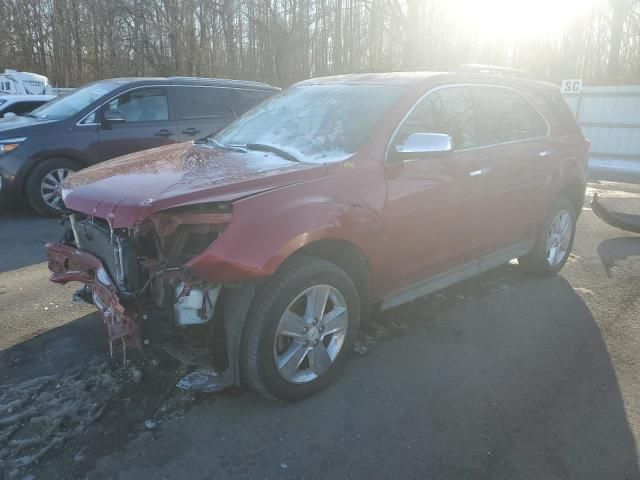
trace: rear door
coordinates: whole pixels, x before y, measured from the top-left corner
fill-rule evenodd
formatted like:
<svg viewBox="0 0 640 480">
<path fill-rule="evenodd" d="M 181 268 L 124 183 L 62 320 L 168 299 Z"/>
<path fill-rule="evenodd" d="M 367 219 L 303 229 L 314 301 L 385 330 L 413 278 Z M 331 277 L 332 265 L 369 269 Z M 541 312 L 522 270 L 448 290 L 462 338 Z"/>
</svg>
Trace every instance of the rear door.
<svg viewBox="0 0 640 480">
<path fill-rule="evenodd" d="M 97 156 L 100 161 L 143 150 L 175 143 L 177 138 L 177 124 L 172 113 L 168 93 L 168 88 L 161 86 L 152 86 L 133 89 L 121 94 L 104 105 L 100 111 L 113 110 L 120 112 L 125 119 L 125 123 L 111 124 L 102 123 L 99 129 L 97 151 Z"/>
<path fill-rule="evenodd" d="M 236 118 L 234 107 L 235 100 L 234 89 L 210 86 L 179 86 L 174 89 L 177 95 L 178 115 L 178 141 L 188 141 L 198 139 L 212 134 L 221 129 Z"/>
<path fill-rule="evenodd" d="M 484 193 L 482 200 L 482 221 L 485 225 L 481 253 L 486 254 L 527 242 L 533 238 L 538 216 L 538 207 L 542 202 L 543 186 L 547 172 L 551 171 L 549 163 L 553 161 L 549 141 L 549 125 L 528 99 L 515 89 L 498 86 L 473 86 L 472 91 L 478 122 L 478 133 L 476 181 Z"/>
</svg>

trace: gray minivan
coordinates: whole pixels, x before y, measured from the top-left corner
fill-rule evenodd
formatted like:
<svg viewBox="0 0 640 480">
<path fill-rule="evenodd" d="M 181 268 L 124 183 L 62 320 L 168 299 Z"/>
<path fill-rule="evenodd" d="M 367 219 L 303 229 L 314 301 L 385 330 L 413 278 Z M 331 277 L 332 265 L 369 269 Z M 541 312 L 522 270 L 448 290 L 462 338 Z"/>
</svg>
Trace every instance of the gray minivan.
<svg viewBox="0 0 640 480">
<path fill-rule="evenodd" d="M 0 120 L 0 201 L 26 200 L 38 213 L 51 216 L 59 214 L 57 189 L 62 180 L 72 172 L 115 157 L 155 147 L 202 138 L 217 131 L 254 106 L 280 90 L 264 83 L 235 80 L 174 77 L 170 78 L 122 78 L 99 81 L 78 89 L 67 95 L 59 97 L 26 115 Z"/>
</svg>

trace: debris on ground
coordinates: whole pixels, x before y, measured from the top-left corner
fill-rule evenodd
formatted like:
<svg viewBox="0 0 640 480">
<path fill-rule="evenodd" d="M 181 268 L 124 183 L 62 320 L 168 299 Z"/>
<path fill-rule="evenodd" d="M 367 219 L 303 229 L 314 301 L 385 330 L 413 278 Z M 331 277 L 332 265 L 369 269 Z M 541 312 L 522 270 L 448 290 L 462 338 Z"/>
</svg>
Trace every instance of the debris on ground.
<svg viewBox="0 0 640 480">
<path fill-rule="evenodd" d="M 156 426 L 157 425 L 155 420 L 151 419 L 147 419 L 144 423 L 145 427 L 148 429 L 154 429 Z"/>
<path fill-rule="evenodd" d="M 140 368 L 132 367 L 130 370 L 130 377 L 132 382 L 135 383 L 140 383 L 143 377 L 143 373 L 141 369 Z"/>
<path fill-rule="evenodd" d="M 110 399 L 120 391 L 123 375 L 122 371 L 113 371 L 106 360 L 96 359 L 65 373 L 38 377 L 15 384 L 3 386 L 0 395 L 0 460 L 4 465 L 5 472 L 0 472 L 0 478 L 11 480 L 24 477 L 27 470 L 44 457 L 47 453 L 60 447 L 70 438 L 81 435 L 103 415 L 109 404 Z"/>
<path fill-rule="evenodd" d="M 376 315 L 361 326 L 361 331 L 352 348 L 353 353 L 357 356 L 365 356 L 369 354 L 371 349 L 383 341 L 403 335 L 410 325 L 432 320 L 433 313 L 466 302 L 483 295 L 488 291 L 509 291 L 515 289 L 519 283 L 519 278 L 516 265 L 510 264 L 476 279 L 472 279 L 460 284 L 418 299 L 413 302 Z"/>
<path fill-rule="evenodd" d="M 401 336 L 408 327 L 408 319 L 398 316 L 392 316 L 386 314 L 381 317 L 372 319 L 362 328 L 358 338 L 353 345 L 352 350 L 357 356 L 365 356 L 369 354 L 370 350 L 382 341 Z"/>
<path fill-rule="evenodd" d="M 217 392 L 222 390 L 229 386 L 232 382 L 224 372 L 220 373 L 210 367 L 200 367 L 180 379 L 176 386 L 181 389 L 208 393 Z"/>
</svg>

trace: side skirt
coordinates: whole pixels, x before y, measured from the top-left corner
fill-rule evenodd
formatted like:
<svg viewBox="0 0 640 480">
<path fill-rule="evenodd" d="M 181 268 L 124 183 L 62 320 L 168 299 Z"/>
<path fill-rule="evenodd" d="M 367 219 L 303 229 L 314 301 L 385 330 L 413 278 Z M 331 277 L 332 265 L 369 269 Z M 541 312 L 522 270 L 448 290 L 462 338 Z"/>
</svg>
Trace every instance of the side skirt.
<svg viewBox="0 0 640 480">
<path fill-rule="evenodd" d="M 533 247 L 533 242 L 523 242 L 504 249 L 437 275 L 401 289 L 384 298 L 381 306 L 381 310 L 386 310 L 412 301 L 423 296 L 430 294 L 478 275 L 507 263 L 512 259 L 529 253 Z"/>
</svg>

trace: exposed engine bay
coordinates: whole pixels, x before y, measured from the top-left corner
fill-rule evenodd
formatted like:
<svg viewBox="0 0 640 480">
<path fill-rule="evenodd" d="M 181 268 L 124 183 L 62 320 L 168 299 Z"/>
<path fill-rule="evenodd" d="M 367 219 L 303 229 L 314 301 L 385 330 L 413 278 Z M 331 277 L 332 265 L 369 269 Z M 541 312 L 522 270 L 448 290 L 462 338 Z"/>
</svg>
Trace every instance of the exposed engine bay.
<svg viewBox="0 0 640 480">
<path fill-rule="evenodd" d="M 220 302 L 224 285 L 201 278 L 189 270 L 188 263 L 206 250 L 217 238 L 231 218 L 230 205 L 204 205 L 186 210 L 175 209 L 154 215 L 131 229 L 113 229 L 106 220 L 72 212 L 63 220 L 66 227 L 64 236 L 60 242 L 46 245 L 52 281 L 63 284 L 72 281 L 84 283 L 84 287 L 76 293 L 75 298 L 94 304 L 102 315 L 107 327 L 111 356 L 121 351 L 125 362 L 128 349 L 136 349 L 144 353 L 151 338 L 173 343 L 177 337 L 186 337 L 185 331 L 193 327 L 205 329 L 197 332 L 201 344 L 211 347 L 215 343 L 210 337 L 204 341 L 203 336 L 225 337 L 224 319 Z M 214 326 L 214 315 L 218 306 L 218 321 Z M 226 351 L 226 344 L 217 337 L 217 341 Z M 225 369 L 232 362 L 223 361 Z"/>
</svg>

